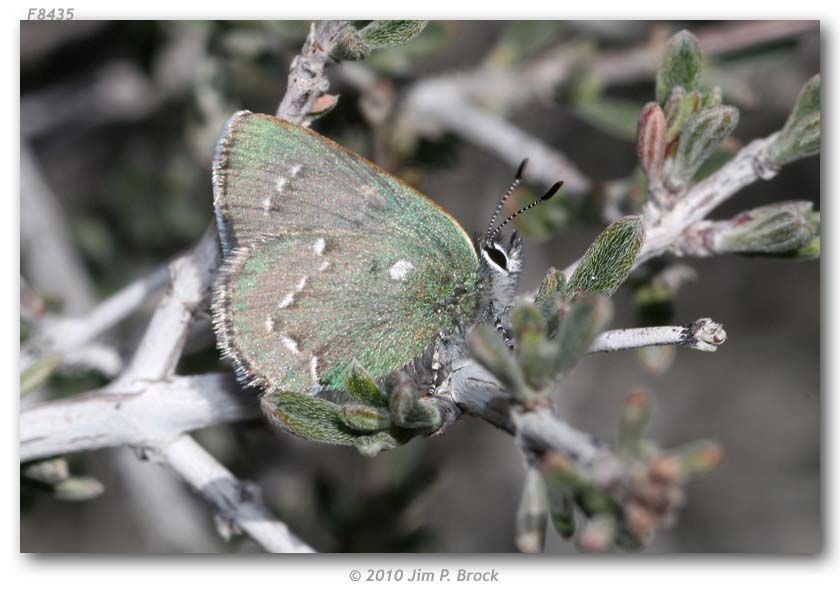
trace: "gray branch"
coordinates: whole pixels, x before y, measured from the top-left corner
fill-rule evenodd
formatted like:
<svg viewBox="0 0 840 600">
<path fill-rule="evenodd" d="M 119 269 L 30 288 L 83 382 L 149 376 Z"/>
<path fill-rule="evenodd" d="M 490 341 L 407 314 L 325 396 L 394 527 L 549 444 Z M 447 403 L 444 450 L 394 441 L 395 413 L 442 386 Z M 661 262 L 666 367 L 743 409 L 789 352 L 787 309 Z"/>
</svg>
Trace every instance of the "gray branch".
<svg viewBox="0 0 840 600">
<path fill-rule="evenodd" d="M 425 81 L 419 84 L 409 97 L 406 110 L 413 120 L 436 124 L 456 133 L 485 149 L 498 155 L 509 164 L 519 164 L 525 156 L 529 158 L 529 166 L 525 174 L 527 179 L 548 186 L 560 179 L 564 179 L 564 190 L 579 195 L 586 193 L 591 185 L 587 177 L 567 157 L 538 138 L 501 117 L 469 101 L 455 81 L 440 79 Z"/>
<path fill-rule="evenodd" d="M 164 445 L 184 433 L 213 425 L 259 417 L 259 406 L 255 399 L 244 395 L 232 377 L 226 374 L 176 377 L 160 381 L 138 381 L 132 387 L 126 383 L 64 399 L 42 403 L 22 411 L 20 417 L 20 461 L 27 461 L 62 454 L 128 445 L 141 448 Z"/>
<path fill-rule="evenodd" d="M 285 553 L 302 553 L 315 552 L 312 548 L 299 539 L 289 528 L 266 509 L 261 500 L 259 489 L 256 485 L 248 484 L 237 479 L 190 436 L 182 435 L 161 449 L 161 456 L 167 466 L 180 476 L 203 496 L 219 513 L 220 518 L 231 523 L 234 529 L 241 529 L 270 552 Z"/>
<path fill-rule="evenodd" d="M 277 116 L 291 122 L 308 125 L 310 119 L 309 115 L 315 101 L 326 92 L 329 86 L 325 70 L 330 61 L 329 54 L 343 29 L 348 25 L 349 21 L 321 21 L 312 24 L 301 53 L 293 59 L 290 69 L 287 90 L 277 110 Z"/>
<path fill-rule="evenodd" d="M 726 341 L 726 333 L 721 325 L 708 318 L 703 318 L 685 326 L 667 326 L 610 330 L 599 335 L 589 349 L 589 353 L 611 352 L 652 346 L 667 345 L 678 345 L 702 351 L 715 351 L 719 345 Z"/>
</svg>

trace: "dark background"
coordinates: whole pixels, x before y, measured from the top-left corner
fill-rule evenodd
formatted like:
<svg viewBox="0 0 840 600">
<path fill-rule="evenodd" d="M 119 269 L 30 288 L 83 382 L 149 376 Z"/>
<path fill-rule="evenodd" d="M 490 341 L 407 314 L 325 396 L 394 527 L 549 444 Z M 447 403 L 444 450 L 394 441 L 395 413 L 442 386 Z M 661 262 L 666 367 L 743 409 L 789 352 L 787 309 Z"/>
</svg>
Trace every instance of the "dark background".
<svg viewBox="0 0 840 600">
<path fill-rule="evenodd" d="M 68 287 L 89 287 L 63 299 L 68 314 L 85 303 L 78 296 L 104 297 L 195 243 L 211 218 L 210 157 L 223 119 L 240 108 L 273 114 L 284 91 L 288 62 L 302 45 L 305 23 L 66 22 L 21 24 L 21 147 L 35 158 L 59 205 L 61 220 L 90 282 L 63 282 Z M 590 357 L 578 366 L 557 400 L 560 412 L 575 426 L 613 440 L 625 393 L 634 386 L 650 387 L 658 401 L 651 434 L 666 447 L 706 436 L 723 442 L 727 459 L 717 471 L 689 486 L 687 504 L 676 526 L 658 534 L 650 552 L 817 553 L 821 548 L 820 433 L 820 262 L 796 263 L 757 258 L 686 259 L 700 277 L 680 292 L 673 321 L 682 324 L 707 315 L 724 324 L 730 339 L 714 354 L 680 350 L 672 367 L 662 375 L 650 375 L 632 352 Z M 512 552 L 513 521 L 523 475 L 521 457 L 508 436 L 478 421 L 465 418 L 443 436 L 420 441 L 369 460 L 347 449 L 326 447 L 273 435 L 259 421 L 200 432 L 199 440 L 239 476 L 259 482 L 268 505 L 306 541 L 321 550 L 468 552 Z M 22 500 L 21 547 L 22 551 L 251 551 L 254 545 L 238 537 L 226 544 L 215 534 L 210 510 L 161 467 L 136 460 L 129 450 L 110 450 L 72 457 L 74 471 L 95 477 L 106 485 L 106 493 L 86 503 L 63 503 L 41 495 Z M 724 97 L 742 110 L 735 136 L 743 143 L 779 129 L 803 82 L 820 69 L 819 28 L 812 32 L 715 59 L 712 80 L 724 84 Z M 399 172 L 448 209 L 470 231 L 481 229 L 515 169 L 470 143 L 452 136 L 424 141 Z M 634 143 L 581 118 L 562 89 L 556 97 L 516 111 L 510 119 L 565 153 L 594 182 L 625 178 L 635 167 Z M 396 61 L 384 50 L 370 64 L 392 80 L 398 93 L 420 78 L 476 67 L 509 24 L 490 22 L 435 23 L 414 42 L 420 49 Z M 721 217 L 768 202 L 795 199 L 820 200 L 820 163 L 817 156 L 786 167 L 773 181 L 754 183 L 716 212 Z M 556 43 L 589 39 L 604 51 L 644 45 L 653 32 L 714 27 L 715 23 L 575 22 L 556 24 Z M 527 243 L 523 289 L 534 289 L 549 265 L 564 267 L 580 255 L 603 226 L 585 218 L 544 243 Z M 337 109 L 314 124 L 316 129 L 372 157 L 371 131 L 358 107 L 359 93 L 336 73 L 330 89 L 342 95 Z M 21 275 L 39 292 L 62 295 L 62 275 L 36 268 L 39 239 L 21 231 Z M 42 399 L 61 397 L 106 383 L 100 375 L 63 374 L 52 379 Z M 183 373 L 225 369 L 213 348 L 198 340 L 182 362 Z M 608 96 L 641 105 L 653 97 L 653 81 L 608 87 Z M 119 346 L 129 355 L 148 317 L 148 310 L 119 328 Z M 630 290 L 616 293 L 614 327 L 637 324 Z M 546 550 L 565 554 L 574 548 L 550 532 Z M 29 216 L 25 197 L 21 206 L 22 222 Z"/>
</svg>

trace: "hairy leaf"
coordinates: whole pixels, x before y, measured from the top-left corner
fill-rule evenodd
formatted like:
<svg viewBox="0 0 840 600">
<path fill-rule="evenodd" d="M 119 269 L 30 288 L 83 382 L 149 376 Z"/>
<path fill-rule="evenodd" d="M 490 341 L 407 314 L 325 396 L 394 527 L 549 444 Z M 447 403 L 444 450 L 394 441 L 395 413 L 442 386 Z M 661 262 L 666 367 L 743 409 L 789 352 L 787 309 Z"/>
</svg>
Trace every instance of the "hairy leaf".
<svg viewBox="0 0 840 600">
<path fill-rule="evenodd" d="M 360 30 L 350 25 L 344 29 L 332 52 L 333 58 L 340 60 L 362 60 L 368 57 L 374 49 L 401 45 L 409 41 L 421 33 L 429 21 L 419 20 L 375 20 Z"/>
<path fill-rule="evenodd" d="M 645 236 L 644 225 L 640 216 L 628 216 L 617 220 L 605 229 L 587 250 L 574 272 L 567 286 L 567 295 L 574 295 L 586 292 L 597 294 L 610 295 L 622 284 L 631 271 Z"/>
<path fill-rule="evenodd" d="M 554 341 L 556 345 L 555 366 L 555 372 L 559 374 L 567 373 L 587 351 L 596 337 L 602 330 L 611 318 L 612 310 L 610 301 L 602 296 L 588 295 L 580 298 L 572 304 L 570 309 L 561 322 Z"/>
<path fill-rule="evenodd" d="M 667 125 L 664 113 L 658 104 L 650 102 L 643 109 L 638 122 L 637 135 L 637 154 L 640 166 L 650 179 L 654 180 L 658 179 L 665 157 Z"/>
<path fill-rule="evenodd" d="M 715 237 L 715 249 L 719 252 L 728 252 L 748 254 L 766 254 L 783 255 L 794 252 L 808 245 L 819 233 L 819 213 L 815 212 L 811 202 L 800 201 L 775 203 L 747 211 L 738 215 L 729 221 L 727 226 Z"/>
<path fill-rule="evenodd" d="M 702 109 L 688 120 L 680 136 L 677 151 L 668 173 L 672 187 L 680 188 L 689 183 L 702 165 L 719 145 L 730 135 L 737 125 L 739 113 L 735 107 L 720 105 Z"/>
<path fill-rule="evenodd" d="M 781 166 L 799 159 L 819 153 L 820 149 L 821 128 L 820 107 L 820 75 L 816 74 L 804 85 L 798 97 L 795 105 L 782 131 L 768 151 L 770 159 L 776 166 Z"/>
<path fill-rule="evenodd" d="M 483 323 L 475 327 L 469 338 L 468 343 L 471 354 L 481 365 L 489 371 L 516 397 L 523 400 L 531 396 L 531 391 L 526 384 L 523 374 L 513 356 L 498 333 L 489 324 Z"/>
<path fill-rule="evenodd" d="M 355 360 L 347 376 L 346 391 L 357 401 L 371 407 L 378 408 L 388 408 L 388 400 L 384 393 L 380 390 L 376 383 L 363 367 Z"/>
<path fill-rule="evenodd" d="M 391 426 L 391 419 L 387 411 L 368 406 L 355 404 L 344 404 L 339 407 L 338 414 L 343 423 L 355 431 L 362 432 L 374 432 L 386 429 Z"/>
<path fill-rule="evenodd" d="M 522 495 L 516 515 L 515 528 L 515 543 L 520 551 L 526 553 L 537 553 L 543 551 L 548 510 L 545 485 L 541 475 L 536 469 L 529 468 L 526 472 Z"/>
<path fill-rule="evenodd" d="M 698 88 L 701 79 L 703 63 L 702 54 L 697 38 L 688 31 L 684 30 L 674 35 L 666 44 L 656 79 L 656 100 L 663 107 L 670 97 L 673 89 L 677 86 L 682 87 L 685 92 L 690 92 Z"/>
</svg>

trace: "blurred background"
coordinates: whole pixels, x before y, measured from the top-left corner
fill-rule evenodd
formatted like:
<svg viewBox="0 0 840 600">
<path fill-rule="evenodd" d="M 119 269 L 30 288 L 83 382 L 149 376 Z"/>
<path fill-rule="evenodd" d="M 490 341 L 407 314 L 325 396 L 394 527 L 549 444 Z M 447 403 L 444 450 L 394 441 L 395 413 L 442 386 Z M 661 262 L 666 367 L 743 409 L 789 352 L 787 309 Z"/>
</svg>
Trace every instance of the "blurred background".
<svg viewBox="0 0 840 600">
<path fill-rule="evenodd" d="M 677 22 L 434 22 L 407 46 L 375 52 L 368 61 L 333 67 L 330 92 L 341 95 L 336 109 L 314 123 L 315 129 L 371 158 L 434 198 L 471 231 L 482 229 L 522 157 L 460 128 L 424 119 L 413 103 L 423 83 L 469 79 L 487 110 L 565 156 L 571 163 L 551 177 L 574 182 L 559 201 L 534 211 L 518 223 L 527 239 L 523 291 L 537 287 L 548 266 L 564 267 L 579 257 L 607 221 L 639 202 L 634 139 L 638 113 L 654 95 L 653 76 L 663 40 L 686 26 L 699 37 L 707 57 L 706 83 L 722 87 L 724 100 L 742 111 L 736 134 L 706 169 L 718 167 L 742 144 L 780 129 L 803 83 L 820 69 L 820 23 Z M 305 22 L 69 22 L 21 22 L 21 302 L 62 314 L 78 314 L 195 244 L 211 219 L 210 161 L 222 123 L 237 109 L 273 114 L 284 92 L 289 63 L 309 30 Z M 647 552 L 816 553 L 822 548 L 820 464 L 820 263 L 729 256 L 679 261 L 697 274 L 670 302 L 650 308 L 641 292 L 658 270 L 675 262 L 655 264 L 616 293 L 614 328 L 663 320 L 682 324 L 707 315 L 724 324 L 730 339 L 715 354 L 671 350 L 591 356 L 578 366 L 557 399 L 559 411 L 572 425 L 614 441 L 625 394 L 634 387 L 650 388 L 657 400 L 651 435 L 666 447 L 707 436 L 723 442 L 727 457 L 719 470 L 689 486 L 687 504 L 674 528 L 660 532 Z M 196 438 L 239 477 L 258 482 L 267 505 L 310 545 L 324 551 L 513 552 L 514 517 L 524 475 L 521 457 L 508 435 L 474 419 L 463 419 L 443 436 L 421 440 L 371 459 L 344 448 L 326 447 L 271 433 L 259 420 L 200 431 Z M 258 549 L 245 537 L 221 541 L 207 505 L 161 467 L 120 449 L 67 457 L 72 471 L 103 484 L 86 501 L 66 502 L 22 484 L 20 548 L 26 552 L 250 552 Z M 785 200 L 820 200 L 820 162 L 816 156 L 787 166 L 775 179 L 747 187 L 714 214 L 721 218 L 760 204 Z M 112 376 L 103 368 L 60 370 L 21 403 L 45 402 L 101 386 Z M 189 342 L 180 373 L 226 370 L 206 329 Z M 109 337 L 122 357 L 129 357 L 154 307 L 154 300 Z M 572 553 L 575 547 L 549 532 L 547 552 Z M 517 89 L 517 76 L 540 72 L 539 90 Z M 508 210 L 548 187 L 533 179 Z M 21 345 L 26 345 L 27 326 L 22 320 Z"/>
</svg>

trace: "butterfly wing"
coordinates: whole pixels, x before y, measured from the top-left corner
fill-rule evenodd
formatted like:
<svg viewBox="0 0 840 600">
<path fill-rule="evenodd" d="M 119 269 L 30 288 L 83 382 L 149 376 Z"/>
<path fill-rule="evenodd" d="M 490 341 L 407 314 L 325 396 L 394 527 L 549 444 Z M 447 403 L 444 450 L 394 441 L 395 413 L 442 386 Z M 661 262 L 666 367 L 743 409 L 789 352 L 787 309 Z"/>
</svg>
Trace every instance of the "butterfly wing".
<svg viewBox="0 0 840 600">
<path fill-rule="evenodd" d="M 453 328 L 457 320 L 473 315 L 476 309 L 475 289 L 478 261 L 470 239 L 456 221 L 427 198 L 359 156 L 306 129 L 263 115 L 239 112 L 228 123 L 214 163 L 215 208 L 227 257 L 216 287 L 213 308 L 219 342 L 244 377 L 266 389 L 310 393 L 321 389 L 342 390 L 346 372 L 355 358 L 375 377 L 385 376 L 421 355 L 440 332 Z"/>
<path fill-rule="evenodd" d="M 477 260 L 468 235 L 455 220 L 432 201 L 367 160 L 313 131 L 270 116 L 241 111 L 229 119 L 217 149 L 213 167 L 214 205 L 225 252 L 276 235 L 318 229 L 340 232 L 384 229 L 406 241 L 426 246 L 439 243 L 444 246 L 429 252 L 454 253 L 456 259 Z"/>
</svg>

